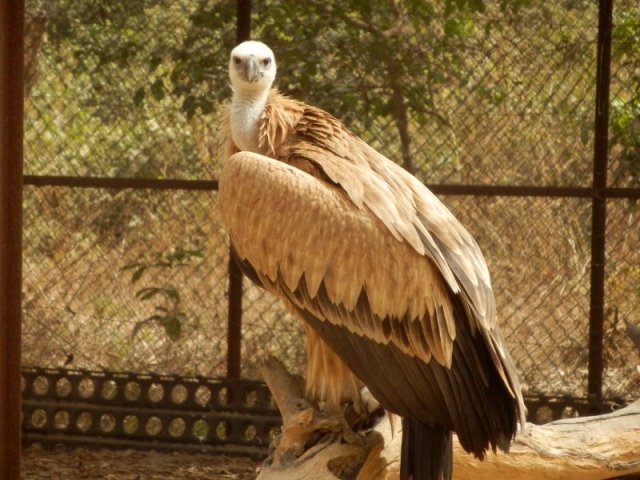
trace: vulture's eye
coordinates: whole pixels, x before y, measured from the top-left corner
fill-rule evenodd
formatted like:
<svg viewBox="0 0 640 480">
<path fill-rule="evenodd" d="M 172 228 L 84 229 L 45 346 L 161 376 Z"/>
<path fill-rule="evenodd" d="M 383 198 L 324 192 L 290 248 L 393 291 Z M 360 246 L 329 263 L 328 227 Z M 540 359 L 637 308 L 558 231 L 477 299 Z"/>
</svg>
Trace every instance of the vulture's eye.
<svg viewBox="0 0 640 480">
<path fill-rule="evenodd" d="M 269 66 L 271 62 L 271 58 L 267 57 L 262 60 L 262 64 L 264 68 L 269 67 Z"/>
<path fill-rule="evenodd" d="M 233 59 L 234 64 L 237 65 L 241 64 L 241 62 L 242 62 L 240 58 L 236 56 L 234 56 Z"/>
</svg>

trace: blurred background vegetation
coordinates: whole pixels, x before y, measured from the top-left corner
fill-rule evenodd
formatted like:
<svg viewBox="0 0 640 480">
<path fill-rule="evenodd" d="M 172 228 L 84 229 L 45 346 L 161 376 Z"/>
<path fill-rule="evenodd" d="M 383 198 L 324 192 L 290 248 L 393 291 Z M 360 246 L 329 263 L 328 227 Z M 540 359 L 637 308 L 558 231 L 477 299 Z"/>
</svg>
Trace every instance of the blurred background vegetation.
<svg viewBox="0 0 640 480">
<path fill-rule="evenodd" d="M 598 3 L 591 0 L 566 0 L 558 2 L 457 0 L 253 1 L 253 37 L 271 45 L 279 65 L 277 84 L 283 92 L 333 113 L 370 144 L 429 184 L 571 186 L 590 187 L 592 171 Z M 73 367 L 219 376 L 225 375 L 228 243 L 218 217 L 215 191 L 38 187 L 25 186 L 24 293 L 24 364 L 59 367 L 73 355 Z M 231 97 L 227 77 L 228 54 L 235 44 L 235 3 L 209 0 L 27 0 L 25 175 L 37 175 L 171 179 L 215 179 L 219 160 L 216 138 L 217 111 Z M 591 200 L 587 198 L 448 197 L 442 198 L 476 237 L 490 265 L 504 331 L 527 392 L 586 395 Z M 639 396 L 640 380 L 635 370 L 640 358 L 624 331 L 622 318 L 640 324 L 640 217 L 634 201 L 610 200 L 607 233 L 607 298 L 605 395 Z M 634 0 L 615 1 L 610 126 L 610 186 L 640 186 L 640 6 Z M 304 371 L 305 345 L 300 325 L 272 298 L 245 282 L 243 324 L 243 375 L 256 376 L 256 362 L 267 353 L 275 353 L 294 370 Z M 148 265 L 192 251 L 187 266 L 150 269 L 134 281 L 129 265 Z M 162 309 L 173 306 L 181 327 L 168 328 Z M 139 292 L 176 292 L 179 310 L 169 297 L 145 297 Z"/>
</svg>

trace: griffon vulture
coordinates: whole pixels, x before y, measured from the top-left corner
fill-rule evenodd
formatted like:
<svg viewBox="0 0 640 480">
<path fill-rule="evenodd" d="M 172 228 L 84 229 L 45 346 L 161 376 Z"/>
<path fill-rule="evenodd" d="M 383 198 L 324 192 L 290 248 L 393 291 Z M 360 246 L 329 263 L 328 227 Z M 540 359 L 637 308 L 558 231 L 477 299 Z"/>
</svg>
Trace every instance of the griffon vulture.
<svg viewBox="0 0 640 480">
<path fill-rule="evenodd" d="M 261 42 L 249 41 L 234 48 L 229 59 L 229 74 L 234 96 L 221 121 L 221 133 L 226 137 L 226 152 L 219 183 L 219 203 L 234 253 L 243 271 L 256 283 L 281 298 L 289 309 L 304 321 L 308 342 L 308 394 L 337 408 L 342 398 L 357 399 L 360 380 L 386 410 L 402 416 L 401 477 L 419 479 L 450 478 L 452 468 L 451 431 L 455 431 L 463 448 L 481 459 L 489 448 L 507 450 L 520 422 L 524 424 L 525 409 L 515 369 L 497 324 L 495 302 L 486 263 L 473 237 L 420 181 L 362 141 L 335 118 L 324 111 L 289 98 L 271 88 L 276 74 L 276 62 L 272 51 Z"/>
</svg>

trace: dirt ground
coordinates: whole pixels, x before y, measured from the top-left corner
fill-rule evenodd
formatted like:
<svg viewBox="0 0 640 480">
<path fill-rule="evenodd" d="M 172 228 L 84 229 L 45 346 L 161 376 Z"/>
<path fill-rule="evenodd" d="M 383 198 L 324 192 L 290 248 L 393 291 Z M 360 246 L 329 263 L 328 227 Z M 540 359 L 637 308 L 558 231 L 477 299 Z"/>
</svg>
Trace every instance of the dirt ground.
<svg viewBox="0 0 640 480">
<path fill-rule="evenodd" d="M 101 450 L 67 449 L 45 450 L 36 446 L 22 450 L 21 479 L 72 480 L 82 479 L 121 480 L 165 479 L 170 480 L 209 480 L 213 479 L 226 480 L 255 480 L 258 462 L 245 458 L 178 453 L 161 453 L 150 451 L 127 450 L 123 451 Z"/>
</svg>

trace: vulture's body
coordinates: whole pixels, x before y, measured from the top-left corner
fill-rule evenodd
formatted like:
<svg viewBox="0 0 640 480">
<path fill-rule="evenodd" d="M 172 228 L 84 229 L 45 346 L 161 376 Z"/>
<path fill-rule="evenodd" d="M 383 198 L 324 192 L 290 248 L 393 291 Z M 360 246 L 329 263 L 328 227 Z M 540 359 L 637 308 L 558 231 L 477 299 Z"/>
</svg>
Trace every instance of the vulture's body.
<svg viewBox="0 0 640 480">
<path fill-rule="evenodd" d="M 495 303 L 486 264 L 475 241 L 443 204 L 417 179 L 367 145 L 327 112 L 285 97 L 271 88 L 275 72 L 275 60 L 269 48 L 259 42 L 245 42 L 233 50 L 229 66 L 234 96 L 221 128 L 228 140 L 218 195 L 223 216 L 237 260 L 249 278 L 282 299 L 288 308 L 304 320 L 308 338 L 308 387 L 311 394 L 335 407 L 344 398 L 357 398 L 359 381 L 363 382 L 384 408 L 403 417 L 402 478 L 437 479 L 451 476 L 451 431 L 455 431 L 463 448 L 481 458 L 488 448 L 506 450 L 525 414 L 515 369 L 497 325 Z"/>
</svg>

